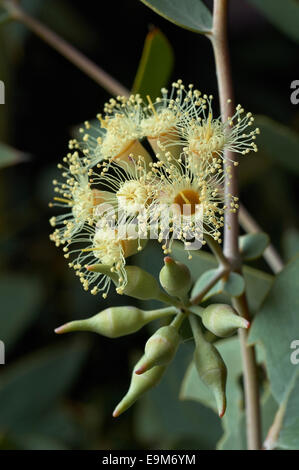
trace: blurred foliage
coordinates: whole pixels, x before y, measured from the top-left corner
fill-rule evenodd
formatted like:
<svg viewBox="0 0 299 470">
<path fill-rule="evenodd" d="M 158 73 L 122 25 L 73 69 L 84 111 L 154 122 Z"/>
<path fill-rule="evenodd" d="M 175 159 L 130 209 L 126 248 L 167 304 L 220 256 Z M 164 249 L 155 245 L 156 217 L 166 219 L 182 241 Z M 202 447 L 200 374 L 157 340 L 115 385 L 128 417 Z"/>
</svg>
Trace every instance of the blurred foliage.
<svg viewBox="0 0 299 470">
<path fill-rule="evenodd" d="M 216 343 L 232 364 L 231 395 L 237 403 L 234 416 L 229 415 L 224 423 L 226 435 L 221 438 L 220 422 L 212 410 L 201 404 L 211 402 L 203 387 L 199 388 L 200 401 L 178 401 L 181 382 L 192 355 L 192 342 L 185 341 L 161 384 L 118 420 L 111 419 L 111 412 L 128 385 L 133 356 L 139 356 L 149 332 L 146 328 L 134 336 L 115 341 L 91 335 L 74 334 L 72 338 L 56 338 L 52 332 L 55 327 L 66 321 L 90 316 L 110 305 L 130 304 L 131 300 L 111 294 L 107 300 L 96 299 L 83 291 L 61 254 L 48 240 L 50 211 L 46 203 L 52 196 L 51 181 L 56 175 L 55 166 L 67 149 L 67 139 L 76 123 L 94 117 L 108 97 L 104 91 L 18 23 L 8 23 L 0 26 L 0 79 L 5 82 L 6 104 L 0 106 L 0 270 L 0 339 L 6 343 L 6 365 L 0 367 L 0 449 L 45 449 L 214 448 L 220 439 L 220 448 L 244 448 L 245 427 L 240 359 L 235 338 Z M 262 367 L 264 435 L 272 420 L 278 403 L 285 403 L 286 409 L 279 445 L 284 448 L 296 448 L 298 428 L 298 377 L 281 356 L 289 358 L 289 351 L 282 350 L 298 329 L 296 310 L 298 284 L 294 281 L 298 266 L 299 245 L 297 200 L 299 108 L 290 103 L 290 82 L 296 78 L 298 51 L 292 39 L 298 40 L 298 2 L 247 1 L 238 9 L 238 0 L 231 0 L 231 53 L 237 100 L 252 112 L 264 115 L 257 120 L 261 130 L 259 154 L 243 158 L 240 168 L 241 197 L 277 247 L 283 249 L 285 260 L 295 257 L 274 283 L 263 260 L 255 259 L 244 270 L 250 308 L 254 312 L 260 311 L 254 323 L 251 339 L 262 341 L 274 399 L 265 386 L 264 359 Z M 148 26 L 147 55 L 139 67 L 138 89 L 145 93 L 140 84 L 151 67 L 155 78 L 154 89 L 165 85 L 168 77 L 194 83 L 206 92 L 216 94 L 216 82 L 210 44 L 200 35 L 194 35 L 192 31 L 201 32 L 211 27 L 211 15 L 201 0 L 178 1 L 152 0 L 143 2 L 155 11 L 145 7 L 140 1 L 119 2 L 116 15 L 114 2 L 103 4 L 64 0 L 22 0 L 23 7 L 70 41 L 130 89 L 134 80 Z M 176 246 L 173 251 L 176 259 L 189 264 L 195 279 L 216 267 L 214 257 L 202 250 L 188 262 L 186 251 Z M 156 276 L 164 258 L 160 247 L 150 243 L 148 249 L 133 259 Z M 155 49 L 164 54 L 163 77 L 157 73 Z M 250 4 L 257 6 L 285 35 L 276 30 Z M 213 300 L 228 299 L 223 289 L 218 289 Z M 250 242 L 243 248 L 253 259 Z M 172 69 L 171 48 L 175 54 L 175 63 Z M 277 300 L 278 291 L 289 292 Z M 261 239 L 259 254 L 265 247 Z M 24 162 L 24 155 L 33 156 Z M 121 40 L 112 41 L 113 34 Z M 169 16 L 175 24 L 167 22 Z"/>
<path fill-rule="evenodd" d="M 158 96 L 162 87 L 167 85 L 173 68 L 174 60 L 174 54 L 171 45 L 163 33 L 156 28 L 152 31 L 149 32 L 145 40 L 143 51 L 132 89 L 133 94 L 139 93 L 144 100 L 147 95 L 154 96 Z"/>
</svg>

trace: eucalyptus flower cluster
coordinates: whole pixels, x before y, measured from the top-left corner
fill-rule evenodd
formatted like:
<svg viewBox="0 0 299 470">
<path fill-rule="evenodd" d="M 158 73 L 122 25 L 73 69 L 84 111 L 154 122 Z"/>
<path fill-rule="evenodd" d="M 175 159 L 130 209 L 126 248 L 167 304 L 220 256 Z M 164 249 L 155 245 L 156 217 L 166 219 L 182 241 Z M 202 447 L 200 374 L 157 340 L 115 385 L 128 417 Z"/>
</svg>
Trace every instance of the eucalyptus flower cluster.
<svg viewBox="0 0 299 470">
<path fill-rule="evenodd" d="M 244 154 L 257 150 L 255 139 L 260 130 L 253 127 L 254 118 L 238 104 L 235 113 L 224 122 L 213 114 L 212 103 L 213 97 L 203 94 L 190 85 L 186 88 L 179 79 L 169 91 L 161 89 L 161 96 L 153 100 L 148 95 L 144 101 L 139 95 L 111 98 L 95 121 L 86 121 L 80 130 L 80 138 L 69 141 L 69 151 L 58 166 L 62 174 L 62 180 L 53 180 L 55 196 L 50 205 L 59 207 L 59 214 L 49 220 L 54 229 L 49 238 L 62 249 L 65 257 L 86 291 L 106 297 L 112 282 L 118 294 L 125 294 L 141 300 L 156 299 L 169 305 L 165 308 L 154 311 L 143 311 L 134 307 L 110 307 L 90 319 L 69 323 L 57 329 L 58 333 L 79 330 L 93 331 L 112 338 L 134 333 L 151 321 L 166 317 L 167 324 L 159 328 L 146 344 L 144 354 L 134 369 L 128 393 L 114 411 L 114 416 L 118 416 L 150 388 L 160 380 L 181 342 L 180 328 L 185 319 L 189 316 L 196 345 L 194 359 L 199 375 L 214 393 L 220 416 L 225 412 L 225 392 L 226 368 L 216 348 L 205 339 L 204 330 L 208 329 L 220 337 L 232 333 L 239 327 L 247 328 L 248 324 L 228 306 L 215 306 L 205 312 L 190 310 L 188 295 L 192 282 L 188 267 L 173 260 L 170 256 L 174 239 L 183 241 L 190 258 L 193 250 L 200 249 L 207 235 L 220 244 L 225 210 L 237 212 L 239 199 L 232 194 L 224 194 L 224 177 L 223 164 L 227 150 Z M 137 266 L 127 265 L 127 259 L 145 249 L 149 238 L 158 240 L 166 257 L 160 275 L 160 283 L 148 273 Z"/>
</svg>

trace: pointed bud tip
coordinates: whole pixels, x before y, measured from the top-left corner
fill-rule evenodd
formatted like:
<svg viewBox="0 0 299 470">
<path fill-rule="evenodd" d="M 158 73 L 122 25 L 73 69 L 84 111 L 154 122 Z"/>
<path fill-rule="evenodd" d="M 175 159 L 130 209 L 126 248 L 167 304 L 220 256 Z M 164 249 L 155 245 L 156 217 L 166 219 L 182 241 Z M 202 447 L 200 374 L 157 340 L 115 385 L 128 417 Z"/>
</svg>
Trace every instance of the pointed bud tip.
<svg viewBox="0 0 299 470">
<path fill-rule="evenodd" d="M 140 375 L 147 371 L 147 368 L 148 370 L 147 364 L 143 364 L 142 366 L 138 368 L 135 372 L 135 374 Z"/>
<path fill-rule="evenodd" d="M 164 262 L 165 264 L 169 264 L 174 263 L 174 261 L 170 256 L 166 256 L 165 258 L 164 256 Z"/>
<path fill-rule="evenodd" d="M 56 334 L 60 334 L 65 333 L 65 328 L 68 324 L 67 323 L 65 324 L 60 326 L 54 329 L 54 331 Z"/>
<path fill-rule="evenodd" d="M 250 328 L 251 324 L 248 320 L 246 320 L 246 324 L 245 328 L 248 329 Z"/>
<path fill-rule="evenodd" d="M 86 269 L 89 271 L 93 271 L 95 266 L 97 265 L 88 265 L 90 266 L 86 266 Z"/>
<path fill-rule="evenodd" d="M 113 418 L 117 418 L 119 416 L 119 412 L 118 412 L 117 408 L 113 411 L 112 416 Z"/>
</svg>

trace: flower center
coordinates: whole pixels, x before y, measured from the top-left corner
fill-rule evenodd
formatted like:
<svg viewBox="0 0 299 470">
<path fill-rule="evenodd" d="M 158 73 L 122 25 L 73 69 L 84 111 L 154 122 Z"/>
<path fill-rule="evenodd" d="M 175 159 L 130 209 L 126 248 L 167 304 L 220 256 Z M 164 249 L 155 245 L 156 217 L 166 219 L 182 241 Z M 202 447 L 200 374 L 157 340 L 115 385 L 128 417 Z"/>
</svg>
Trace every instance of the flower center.
<svg viewBox="0 0 299 470">
<path fill-rule="evenodd" d="M 200 204 L 200 200 L 199 195 L 195 190 L 191 189 L 184 189 L 177 194 L 174 199 L 174 203 L 178 205 L 182 214 L 188 215 L 192 215 L 195 213 L 196 209 L 196 205 Z"/>
<path fill-rule="evenodd" d="M 149 187 L 143 182 L 132 180 L 124 183 L 120 188 L 116 194 L 118 202 L 120 209 L 124 210 L 129 214 L 135 214 L 143 209 L 146 205 L 149 199 L 150 193 Z"/>
<path fill-rule="evenodd" d="M 110 228 L 100 229 L 96 231 L 93 241 L 93 246 L 92 250 L 95 256 L 104 264 L 111 265 L 119 261 L 121 254 L 122 242 L 118 239 L 117 235 L 117 231 Z"/>
</svg>

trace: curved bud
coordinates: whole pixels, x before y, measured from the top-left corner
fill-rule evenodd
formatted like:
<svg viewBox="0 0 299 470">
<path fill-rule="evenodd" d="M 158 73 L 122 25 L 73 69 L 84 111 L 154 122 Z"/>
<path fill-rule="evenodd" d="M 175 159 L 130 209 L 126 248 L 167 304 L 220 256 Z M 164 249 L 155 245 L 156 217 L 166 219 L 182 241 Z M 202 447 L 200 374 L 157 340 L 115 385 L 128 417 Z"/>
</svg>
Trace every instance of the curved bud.
<svg viewBox="0 0 299 470">
<path fill-rule="evenodd" d="M 137 266 L 128 266 L 125 268 L 127 276 L 127 282 L 124 288 L 121 293 L 142 300 L 156 299 L 158 300 L 167 301 L 167 298 L 161 290 L 157 281 L 152 275 L 148 273 L 144 270 Z"/>
<path fill-rule="evenodd" d="M 143 356 L 135 366 L 132 374 L 131 381 L 129 389 L 127 393 L 121 401 L 116 407 L 113 413 L 113 417 L 117 417 L 125 411 L 134 404 L 137 399 L 143 394 L 155 386 L 159 382 L 163 375 L 166 368 L 165 366 L 156 366 L 141 375 L 137 375 L 136 372 L 140 367 L 143 362 L 144 358 Z"/>
<path fill-rule="evenodd" d="M 127 306 L 125 307 L 114 307 L 108 308 L 88 319 L 73 321 L 59 327 L 54 331 L 58 334 L 61 334 L 76 331 L 91 331 L 110 338 L 115 338 L 131 334 L 139 330 L 146 324 L 158 318 L 168 316 L 176 313 L 176 309 L 171 307 L 167 308 L 147 311 L 144 311 L 132 306 Z"/>
<path fill-rule="evenodd" d="M 215 398 L 218 411 L 219 417 L 223 417 L 226 409 L 226 396 L 225 392 L 227 375 L 227 368 L 220 354 L 213 344 L 206 341 L 200 328 L 197 323 L 195 318 L 190 317 L 190 321 L 192 328 L 196 345 L 194 353 L 194 360 L 196 368 L 200 378 L 212 392 Z"/>
<path fill-rule="evenodd" d="M 226 399 L 225 390 L 226 386 L 227 370 L 224 362 L 217 349 L 212 344 L 205 341 L 205 343 L 200 345 L 200 347 L 196 347 L 194 354 L 194 359 L 197 371 L 201 379 L 210 389 L 214 395 L 216 402 L 219 416 L 223 418 L 226 408 Z"/>
<path fill-rule="evenodd" d="M 119 294 L 123 294 L 142 300 L 146 300 L 153 299 L 168 303 L 173 303 L 169 297 L 161 291 L 158 283 L 154 277 L 138 266 L 125 266 L 126 280 L 125 287 L 119 288 L 119 279 L 117 274 L 112 270 L 110 266 L 101 264 L 95 264 L 87 267 L 88 270 L 95 272 L 99 272 L 104 274 L 111 278 L 114 283 Z"/>
<path fill-rule="evenodd" d="M 214 334 L 219 337 L 226 337 L 230 336 L 239 328 L 249 328 L 250 324 L 246 319 L 238 315 L 236 311 L 229 305 L 223 304 L 212 304 L 205 308 L 202 314 L 202 320 L 205 327 Z"/>
<path fill-rule="evenodd" d="M 155 366 L 164 366 L 171 362 L 174 357 L 180 342 L 180 336 L 175 327 L 171 325 L 160 327 L 151 337 L 150 337 L 145 346 L 145 353 L 143 357 L 143 361 L 140 361 L 141 363 L 140 367 L 136 370 L 136 374 L 142 374 Z"/>
<path fill-rule="evenodd" d="M 164 265 L 160 272 L 159 278 L 162 286 L 166 292 L 170 295 L 178 297 L 184 297 L 188 292 L 191 286 L 192 282 L 191 275 L 188 267 L 183 264 L 172 259 L 172 258 L 168 256 L 164 258 Z"/>
</svg>

